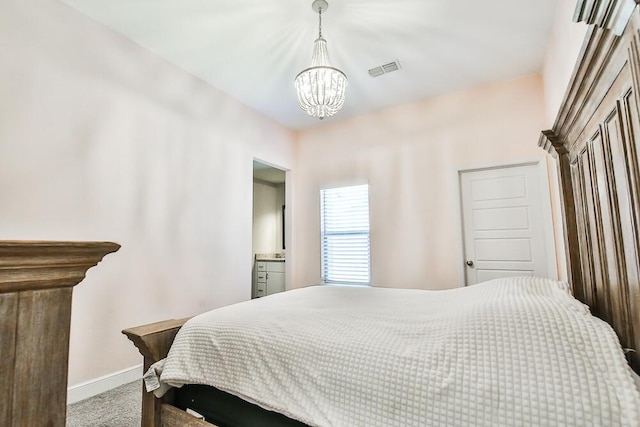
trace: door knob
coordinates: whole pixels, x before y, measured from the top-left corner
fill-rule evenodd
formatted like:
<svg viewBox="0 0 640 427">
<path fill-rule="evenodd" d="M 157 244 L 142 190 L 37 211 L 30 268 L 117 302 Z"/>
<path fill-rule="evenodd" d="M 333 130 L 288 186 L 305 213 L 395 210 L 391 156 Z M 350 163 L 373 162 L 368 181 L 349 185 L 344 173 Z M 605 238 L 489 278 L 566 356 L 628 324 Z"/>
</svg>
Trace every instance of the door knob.
<svg viewBox="0 0 640 427">
<path fill-rule="evenodd" d="M 474 263 L 472 260 L 467 260 L 466 263 L 467 266 L 472 267 L 473 267 Z"/>
</svg>

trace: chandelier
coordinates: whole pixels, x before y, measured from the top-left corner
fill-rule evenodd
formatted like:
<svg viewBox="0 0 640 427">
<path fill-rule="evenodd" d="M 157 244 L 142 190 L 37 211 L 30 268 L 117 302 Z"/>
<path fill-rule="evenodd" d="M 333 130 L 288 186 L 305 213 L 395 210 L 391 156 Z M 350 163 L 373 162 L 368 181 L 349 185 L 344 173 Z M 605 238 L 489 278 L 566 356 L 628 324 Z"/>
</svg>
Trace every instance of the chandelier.
<svg viewBox="0 0 640 427">
<path fill-rule="evenodd" d="M 296 89 L 299 106 L 310 115 L 321 120 L 338 112 L 344 104 L 347 82 L 347 76 L 340 70 L 330 66 L 326 40 L 322 36 L 322 13 L 328 9 L 328 3 L 324 0 L 315 0 L 312 5 L 313 10 L 319 14 L 319 37 L 315 40 L 314 45 L 311 67 L 302 71 L 296 76 L 294 84 Z"/>
</svg>

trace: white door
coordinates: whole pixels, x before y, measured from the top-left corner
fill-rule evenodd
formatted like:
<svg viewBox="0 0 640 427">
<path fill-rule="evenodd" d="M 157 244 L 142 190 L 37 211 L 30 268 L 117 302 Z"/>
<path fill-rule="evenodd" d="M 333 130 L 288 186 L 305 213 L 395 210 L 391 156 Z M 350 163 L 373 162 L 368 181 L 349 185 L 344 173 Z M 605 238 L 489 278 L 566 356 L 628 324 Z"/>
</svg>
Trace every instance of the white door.
<svg viewBox="0 0 640 427">
<path fill-rule="evenodd" d="M 550 272 L 549 259 L 548 255 L 554 252 L 552 236 L 545 236 L 546 218 L 550 218 L 549 202 L 542 199 L 541 175 L 537 164 L 468 171 L 460 172 L 466 285 L 469 285 L 501 277 L 528 276 L 553 277 L 556 271 Z"/>
</svg>

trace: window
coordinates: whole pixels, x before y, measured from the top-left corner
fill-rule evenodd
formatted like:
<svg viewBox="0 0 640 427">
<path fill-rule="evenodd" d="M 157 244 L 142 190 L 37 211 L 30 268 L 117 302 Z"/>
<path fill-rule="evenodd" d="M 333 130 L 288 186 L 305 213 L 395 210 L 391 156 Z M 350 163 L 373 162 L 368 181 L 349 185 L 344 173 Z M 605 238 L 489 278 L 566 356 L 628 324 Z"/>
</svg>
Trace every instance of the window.
<svg viewBox="0 0 640 427">
<path fill-rule="evenodd" d="M 359 186 L 341 187 L 321 190 L 321 233 L 322 255 L 322 277 L 323 283 L 334 284 L 351 284 L 370 285 L 370 253 L 369 220 L 368 185 L 357 185 Z"/>
</svg>

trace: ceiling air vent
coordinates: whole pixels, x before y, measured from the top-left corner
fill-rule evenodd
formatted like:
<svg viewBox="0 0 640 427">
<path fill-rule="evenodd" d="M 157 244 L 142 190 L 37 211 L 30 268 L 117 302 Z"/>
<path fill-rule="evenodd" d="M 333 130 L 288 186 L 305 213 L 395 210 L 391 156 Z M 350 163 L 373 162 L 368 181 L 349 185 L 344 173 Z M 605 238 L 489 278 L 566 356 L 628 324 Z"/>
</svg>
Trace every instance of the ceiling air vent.
<svg viewBox="0 0 640 427">
<path fill-rule="evenodd" d="M 368 70 L 369 75 L 372 77 L 377 77 L 387 73 L 389 73 L 400 69 L 400 65 L 398 61 L 396 59 L 396 61 L 385 64 Z"/>
</svg>

